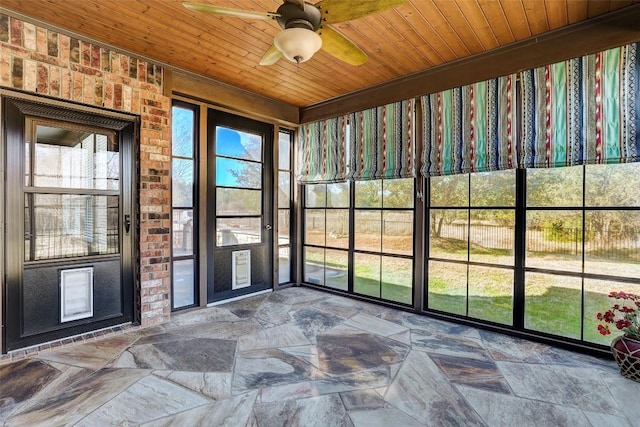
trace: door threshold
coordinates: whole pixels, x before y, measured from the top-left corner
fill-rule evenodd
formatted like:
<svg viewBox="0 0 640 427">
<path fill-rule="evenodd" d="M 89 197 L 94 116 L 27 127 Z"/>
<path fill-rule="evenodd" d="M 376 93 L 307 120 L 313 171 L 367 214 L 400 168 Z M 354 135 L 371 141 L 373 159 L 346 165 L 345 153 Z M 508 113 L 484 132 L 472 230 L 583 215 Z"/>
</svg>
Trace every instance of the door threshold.
<svg viewBox="0 0 640 427">
<path fill-rule="evenodd" d="M 273 292 L 273 289 L 265 289 L 267 290 L 258 291 L 254 293 L 247 294 L 218 301 L 213 302 L 207 304 L 207 307 L 211 307 L 231 302 L 241 300 L 247 298 L 256 296 Z"/>
</svg>

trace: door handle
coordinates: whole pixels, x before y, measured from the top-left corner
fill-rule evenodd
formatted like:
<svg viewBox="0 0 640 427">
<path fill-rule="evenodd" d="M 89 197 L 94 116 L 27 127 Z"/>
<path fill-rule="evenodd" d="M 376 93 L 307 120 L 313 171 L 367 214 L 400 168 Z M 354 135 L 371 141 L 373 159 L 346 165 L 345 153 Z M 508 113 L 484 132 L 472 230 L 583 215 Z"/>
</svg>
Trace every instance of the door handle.
<svg viewBox="0 0 640 427">
<path fill-rule="evenodd" d="M 125 233 L 128 234 L 129 234 L 131 223 L 131 218 L 129 214 L 125 214 L 124 217 L 124 221 Z"/>
<path fill-rule="evenodd" d="M 272 229 L 272 225 L 268 224 L 263 227 L 267 230 L 271 230 Z"/>
</svg>

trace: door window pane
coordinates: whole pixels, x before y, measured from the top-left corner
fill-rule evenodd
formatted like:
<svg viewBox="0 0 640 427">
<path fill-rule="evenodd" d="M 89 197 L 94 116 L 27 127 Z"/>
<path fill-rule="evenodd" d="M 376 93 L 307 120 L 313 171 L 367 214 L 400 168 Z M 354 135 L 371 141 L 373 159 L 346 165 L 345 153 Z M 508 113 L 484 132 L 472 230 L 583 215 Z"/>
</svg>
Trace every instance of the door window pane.
<svg viewBox="0 0 640 427">
<path fill-rule="evenodd" d="M 469 301 L 468 316 L 497 323 L 508 325 L 513 325 L 513 292 L 514 274 L 513 270 L 478 266 L 469 266 L 469 278 L 468 295 Z"/>
<path fill-rule="evenodd" d="M 193 229 L 193 210 L 189 209 L 173 209 L 173 257 L 193 255 L 193 244 L 194 238 Z"/>
<path fill-rule="evenodd" d="M 260 189 L 262 188 L 262 165 L 258 163 L 219 157 L 216 160 L 216 185 L 219 186 Z"/>
<path fill-rule="evenodd" d="M 429 255 L 431 257 L 460 260 L 467 260 L 468 256 L 468 211 L 460 209 L 431 209 L 429 215 L 430 230 Z"/>
<path fill-rule="evenodd" d="M 290 212 L 287 208 L 287 210 L 278 210 L 278 245 L 288 245 L 290 242 Z"/>
<path fill-rule="evenodd" d="M 262 210 L 262 200 L 261 202 L 262 192 L 259 190 L 251 190 L 228 188 L 219 188 L 216 189 L 216 215 L 232 215 L 236 216 L 245 215 L 260 215 Z"/>
<path fill-rule="evenodd" d="M 507 265 L 514 265 L 514 256 L 515 214 L 514 210 L 486 209 L 475 209 L 471 211 L 471 221 L 469 229 L 470 251 L 470 261 Z"/>
<path fill-rule="evenodd" d="M 582 211 L 544 211 L 528 210 L 527 215 L 526 246 L 526 267 L 571 271 L 582 272 Z"/>
<path fill-rule="evenodd" d="M 216 154 L 222 156 L 251 160 L 258 162 L 262 161 L 262 137 L 259 135 L 243 132 L 223 127 L 216 127 Z"/>
<path fill-rule="evenodd" d="M 348 252 L 344 251 L 332 250 L 327 249 L 325 253 L 325 286 L 346 291 L 348 288 Z"/>
<path fill-rule="evenodd" d="M 172 163 L 172 207 L 186 207 L 188 208 L 193 206 L 194 180 L 193 160 L 173 158 Z"/>
<path fill-rule="evenodd" d="M 289 247 L 285 246 L 278 249 L 278 253 L 279 271 L 278 269 L 279 277 L 279 284 L 287 283 L 291 281 L 291 252 Z"/>
<path fill-rule="evenodd" d="M 119 253 L 119 201 L 117 196 L 68 195 L 48 194 L 33 194 L 33 219 L 35 228 L 32 232 L 31 240 L 33 255 L 32 260 L 38 260 L 110 254 Z"/>
<path fill-rule="evenodd" d="M 381 256 L 377 255 L 373 255 L 358 253 L 354 253 L 354 292 L 359 294 L 377 297 L 381 297 L 380 284 L 380 268 Z"/>
<path fill-rule="evenodd" d="M 377 210 L 359 210 L 354 212 L 355 228 L 355 241 L 354 245 L 356 250 L 362 250 L 380 252 L 381 250 L 381 211 Z"/>
<path fill-rule="evenodd" d="M 119 148 L 112 135 L 99 134 L 84 130 L 82 131 L 42 125 L 38 124 L 36 132 L 37 141 L 34 145 L 33 185 L 39 187 L 115 190 L 119 189 L 119 175 L 120 169 Z"/>
<path fill-rule="evenodd" d="M 413 299 L 413 263 L 411 259 L 398 258 L 392 257 L 382 257 L 381 268 L 381 297 L 384 299 L 406 304 L 411 304 Z"/>
<path fill-rule="evenodd" d="M 433 261 L 429 261 L 428 266 L 428 308 L 454 314 L 465 315 L 466 311 L 467 287 L 467 265 L 463 264 Z"/>
<path fill-rule="evenodd" d="M 383 211 L 382 228 L 382 251 L 387 253 L 396 254 L 413 255 L 413 211 Z"/>
<path fill-rule="evenodd" d="M 216 221 L 216 238 L 217 246 L 227 246 L 243 244 L 261 243 L 262 239 L 261 234 L 261 218 L 244 218 L 218 218 Z"/>
<path fill-rule="evenodd" d="M 556 275 L 527 272 L 525 276 L 525 328 L 560 336 L 576 339 L 580 339 L 581 335 L 582 319 L 581 313 L 582 299 L 581 279 L 577 277 L 560 276 Z"/>
<path fill-rule="evenodd" d="M 173 307 L 174 309 L 195 304 L 195 293 L 194 270 L 194 259 L 188 259 L 184 260 L 173 260 Z"/>
<path fill-rule="evenodd" d="M 290 170 L 291 168 L 290 156 L 291 144 L 291 140 L 292 134 L 288 132 L 279 132 L 278 151 L 279 159 L 278 164 L 278 168 L 282 170 Z"/>
</svg>

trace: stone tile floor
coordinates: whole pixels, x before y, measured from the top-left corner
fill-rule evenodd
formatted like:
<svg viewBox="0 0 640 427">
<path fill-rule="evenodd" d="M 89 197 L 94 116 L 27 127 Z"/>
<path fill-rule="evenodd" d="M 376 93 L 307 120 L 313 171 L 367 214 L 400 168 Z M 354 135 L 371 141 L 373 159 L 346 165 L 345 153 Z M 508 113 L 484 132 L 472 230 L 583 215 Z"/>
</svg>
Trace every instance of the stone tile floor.
<svg viewBox="0 0 640 427">
<path fill-rule="evenodd" d="M 291 288 L 193 312 L 174 315 L 170 323 L 108 336 L 94 341 L 65 347 L 0 366 L 0 422 L 8 426 L 66 425 L 89 426 L 113 425 L 184 426 L 193 425 L 255 427 L 288 426 L 562 426 L 640 426 L 640 383 L 621 378 L 614 363 L 548 346 L 336 296 L 306 288 Z"/>
</svg>

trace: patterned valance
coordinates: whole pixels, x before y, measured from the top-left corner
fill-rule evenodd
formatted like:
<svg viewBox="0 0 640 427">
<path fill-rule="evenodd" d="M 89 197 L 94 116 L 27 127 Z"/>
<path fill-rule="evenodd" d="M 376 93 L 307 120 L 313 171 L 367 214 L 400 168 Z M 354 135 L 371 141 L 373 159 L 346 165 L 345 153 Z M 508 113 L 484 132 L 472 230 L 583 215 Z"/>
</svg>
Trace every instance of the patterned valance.
<svg viewBox="0 0 640 427">
<path fill-rule="evenodd" d="M 522 91 L 522 109 L 521 166 L 529 168 L 560 167 L 590 163 L 615 163 L 640 161 L 640 111 L 640 63 L 637 43 L 542 67 L 521 73 Z"/>
<path fill-rule="evenodd" d="M 299 132 L 299 155 L 297 177 L 299 183 L 304 184 L 342 182 L 348 180 L 348 166 L 346 146 L 347 128 L 347 116 L 343 116 L 314 123 L 302 125 Z"/>
<path fill-rule="evenodd" d="M 434 176 L 517 168 L 517 153 L 514 140 L 516 121 L 515 97 L 516 75 L 509 75 L 432 94 L 422 97 L 422 118 L 424 138 L 422 174 L 426 176 Z"/>
<path fill-rule="evenodd" d="M 385 178 L 415 178 L 414 124 L 415 100 L 411 99 L 382 106 L 351 114 L 350 119 L 351 166 L 352 170 L 351 175 L 355 180 L 365 180 Z"/>
</svg>

